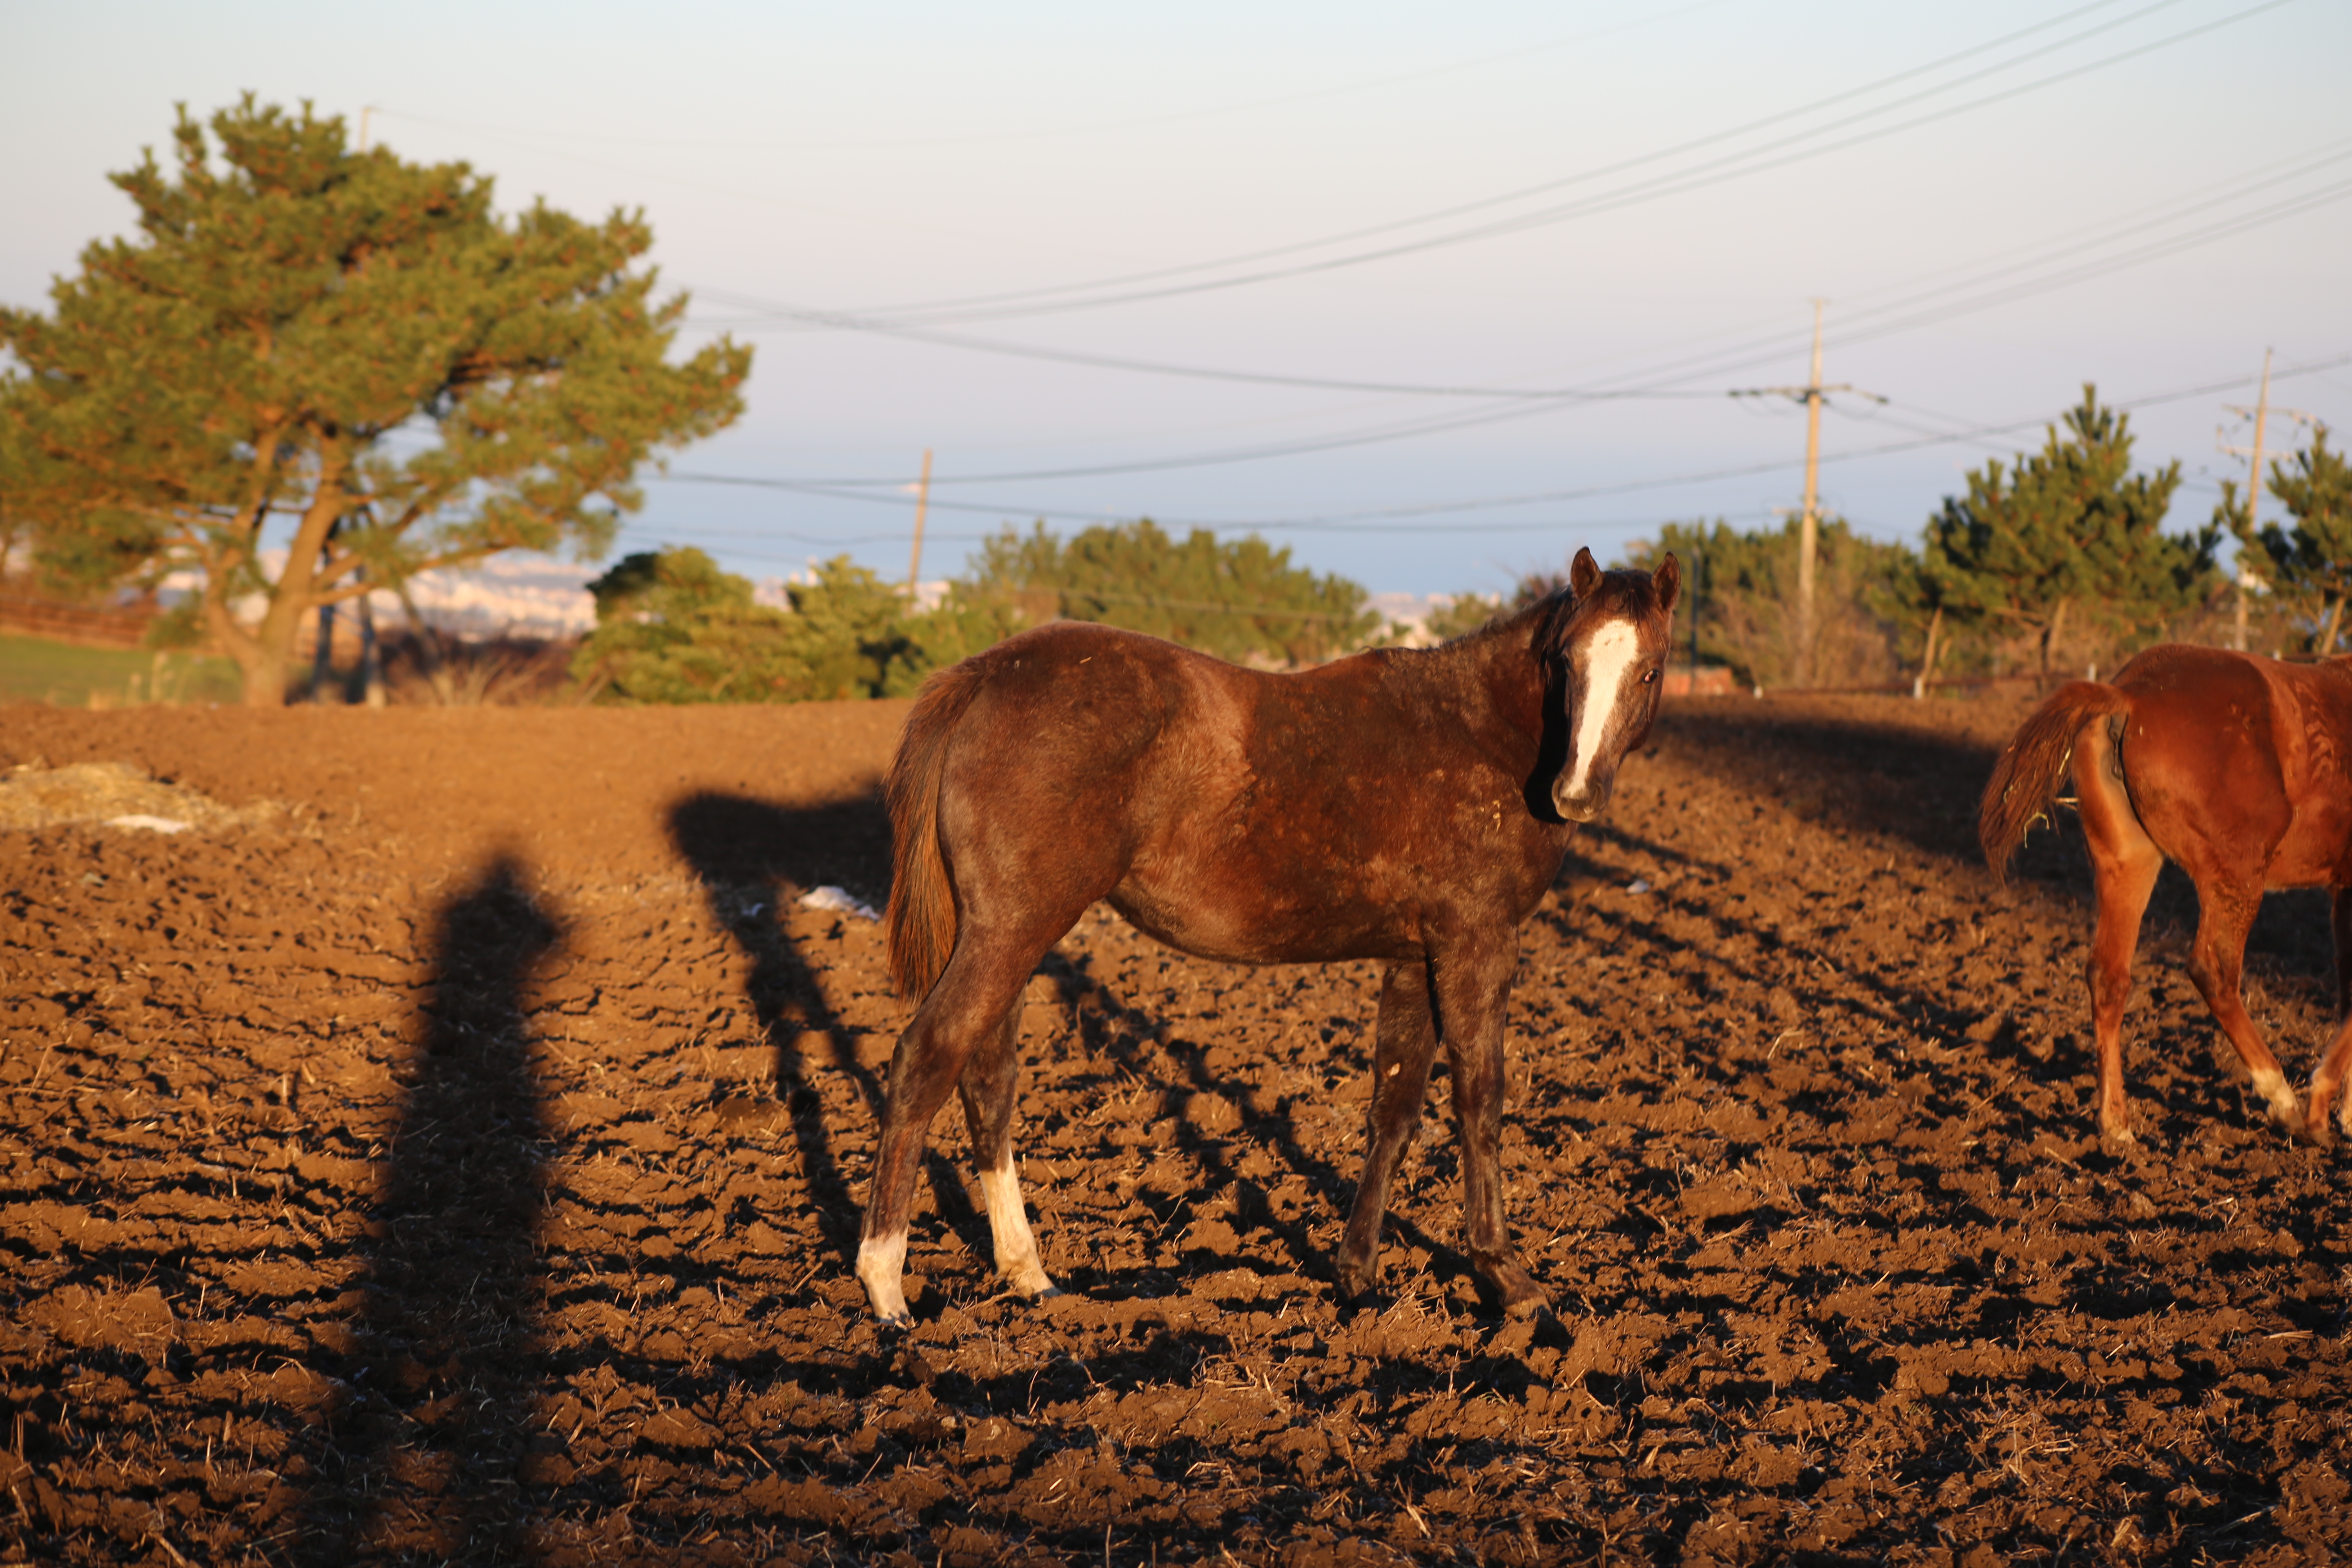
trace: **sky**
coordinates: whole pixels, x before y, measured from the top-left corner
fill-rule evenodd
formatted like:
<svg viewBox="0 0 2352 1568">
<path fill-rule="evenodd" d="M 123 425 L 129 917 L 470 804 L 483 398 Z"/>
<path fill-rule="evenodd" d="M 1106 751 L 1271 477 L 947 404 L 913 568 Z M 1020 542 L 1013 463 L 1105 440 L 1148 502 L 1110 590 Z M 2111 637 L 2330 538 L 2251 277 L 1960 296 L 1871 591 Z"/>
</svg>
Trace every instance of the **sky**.
<svg viewBox="0 0 2352 1568">
<path fill-rule="evenodd" d="M 844 552 L 893 579 L 908 572 L 918 471 L 933 454 L 923 576 L 943 575 L 997 527 L 1132 520 L 1262 533 L 1305 564 L 1388 593 L 1495 592 L 1589 545 L 1607 562 L 1669 520 L 1770 527 L 1801 500 L 1804 409 L 1778 389 L 1804 383 L 1815 300 L 1821 302 L 1827 400 L 1821 504 L 1874 537 L 1910 540 L 1973 467 L 2032 446 L 2088 383 L 2130 411 L 2143 466 L 2182 463 L 2172 527 L 2203 523 L 2245 440 L 2266 350 L 2274 406 L 2352 426 L 2352 102 L 2340 89 L 2352 13 L 2340 0 L 2135 0 L 1956 6 L 1811 0 L 1663 0 L 1657 4 L 924 5 L 409 5 L 5 4 L 0 76 L 0 301 L 35 306 L 93 237 L 126 231 L 131 209 L 104 176 L 167 144 L 175 102 L 205 115 L 240 95 L 313 104 L 416 162 L 470 162 L 509 211 L 540 198 L 584 217 L 642 207 L 665 286 L 692 295 L 681 353 L 721 331 L 757 345 L 744 417 L 651 475 L 621 547 L 691 542 L 758 578 Z M 2308 439 L 2297 419 L 2273 416 L 2271 450 Z"/>
</svg>

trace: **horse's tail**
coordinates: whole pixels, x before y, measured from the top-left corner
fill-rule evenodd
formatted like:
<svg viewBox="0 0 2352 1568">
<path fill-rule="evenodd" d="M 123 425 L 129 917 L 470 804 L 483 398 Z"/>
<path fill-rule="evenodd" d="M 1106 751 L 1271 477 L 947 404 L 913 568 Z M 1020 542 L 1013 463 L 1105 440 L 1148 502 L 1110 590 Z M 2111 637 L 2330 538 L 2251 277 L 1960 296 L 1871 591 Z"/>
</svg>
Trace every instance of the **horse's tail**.
<svg viewBox="0 0 2352 1568">
<path fill-rule="evenodd" d="M 1979 808 L 1979 839 L 1988 863 L 2000 881 L 2006 883 L 2010 861 L 2032 825 L 2051 805 L 2066 773 L 2076 740 L 2089 723 L 2130 711 L 2130 698 L 2116 687 L 2090 681 L 2070 681 L 2057 689 L 2021 726 L 2002 753 L 1987 785 Z"/>
<path fill-rule="evenodd" d="M 982 671 L 966 663 L 934 675 L 923 685 L 907 721 L 887 778 L 886 799 L 893 834 L 893 879 L 886 914 L 889 968 L 900 994 L 919 1002 L 936 982 L 953 948 L 957 926 L 956 909 L 939 841 L 938 807 L 947 742 L 985 679 Z"/>
</svg>

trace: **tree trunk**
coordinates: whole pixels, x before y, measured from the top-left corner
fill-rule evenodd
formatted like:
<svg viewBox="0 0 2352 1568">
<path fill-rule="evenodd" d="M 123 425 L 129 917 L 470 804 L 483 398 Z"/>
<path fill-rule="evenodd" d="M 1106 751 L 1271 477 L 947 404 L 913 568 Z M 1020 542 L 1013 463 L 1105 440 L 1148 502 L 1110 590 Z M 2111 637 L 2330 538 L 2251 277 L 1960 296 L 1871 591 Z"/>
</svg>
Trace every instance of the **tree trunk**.
<svg viewBox="0 0 2352 1568">
<path fill-rule="evenodd" d="M 2338 596 L 2332 600 L 2323 638 L 2318 651 L 2321 658 L 2325 658 L 2333 656 L 2337 637 L 2340 618 L 2344 606 L 2344 597 Z"/>
<path fill-rule="evenodd" d="M 2061 597 L 2054 605 L 2050 621 L 2046 625 L 2040 652 L 2040 677 L 2046 682 L 2062 633 L 2069 601 Z"/>
<path fill-rule="evenodd" d="M 360 632 L 361 648 L 360 679 L 362 702 L 369 708 L 382 708 L 387 705 L 387 696 L 383 680 L 380 647 L 369 594 L 362 594 L 353 601 Z"/>
<path fill-rule="evenodd" d="M 455 703 L 454 685 L 448 674 L 437 634 L 424 620 L 415 602 L 405 577 L 395 578 L 394 589 L 401 603 L 408 629 L 416 641 L 425 667 L 429 682 L 438 700 L 445 706 Z"/>
<path fill-rule="evenodd" d="M 1939 636 L 1944 612 L 1939 605 L 1933 612 L 1926 638 L 1921 671 L 1915 697 L 1923 700 L 1929 695 L 1939 652 Z"/>
<path fill-rule="evenodd" d="M 279 579 L 268 587 L 264 614 L 250 638 L 255 649 L 252 663 L 240 657 L 246 679 L 245 706 L 279 706 L 284 702 L 284 673 L 292 653 L 300 617 L 314 605 L 314 587 L 329 540 L 348 505 L 341 484 L 350 468 L 350 454 L 331 445 L 320 453 L 320 470 L 316 488 L 292 538 Z"/>
<path fill-rule="evenodd" d="M 324 701 L 332 671 L 332 645 L 334 629 L 335 605 L 321 605 L 318 609 L 317 637 L 308 700 L 314 705 Z"/>
</svg>

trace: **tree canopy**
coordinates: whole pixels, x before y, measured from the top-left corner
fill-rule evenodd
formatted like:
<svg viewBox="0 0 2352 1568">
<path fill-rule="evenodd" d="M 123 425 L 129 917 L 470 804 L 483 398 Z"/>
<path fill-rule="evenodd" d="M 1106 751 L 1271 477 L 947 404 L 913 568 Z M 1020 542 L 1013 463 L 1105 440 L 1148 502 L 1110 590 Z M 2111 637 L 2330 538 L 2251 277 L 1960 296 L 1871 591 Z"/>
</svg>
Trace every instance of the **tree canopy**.
<svg viewBox="0 0 2352 1568">
<path fill-rule="evenodd" d="M 1677 647 L 1690 647 L 1689 617 L 1696 616 L 1700 660 L 1728 665 L 1741 682 L 1775 687 L 1809 669 L 1814 681 L 1828 685 L 1877 685 L 1894 679 L 1906 616 L 1905 588 L 1916 570 L 1917 557 L 1908 547 L 1860 535 L 1840 516 L 1818 520 L 1817 597 L 1811 658 L 1801 658 L 1795 604 L 1801 522 L 1792 517 L 1778 527 L 1741 531 L 1723 521 L 1664 524 L 1655 542 L 1637 541 L 1629 550 L 1631 563 L 1647 567 L 1671 551 L 1682 562 L 1685 588 L 1676 614 L 1685 619 Z"/>
<path fill-rule="evenodd" d="M 682 547 L 630 555 L 590 584 L 599 625 L 573 657 L 572 675 L 600 700 L 625 702 L 782 701 L 911 695 L 926 677 L 1030 626 L 1058 618 L 1095 620 L 1162 636 L 1227 658 L 1303 662 L 1359 646 L 1379 627 L 1358 585 L 1288 566 L 1287 555 L 1254 539 L 1223 546 L 1204 530 L 1180 543 L 1145 521 L 1088 530 L 1066 542 L 1040 526 L 1025 535 L 1009 528 L 984 543 L 937 606 L 919 611 L 899 590 L 844 556 L 813 567 L 807 580 L 785 585 L 790 608 L 758 603 L 750 580 L 723 571 L 702 551 Z"/>
<path fill-rule="evenodd" d="M 2005 465 L 1997 458 L 1969 476 L 1965 498 L 1948 497 L 1926 527 L 1923 595 L 1933 605 L 1963 621 L 1998 620 L 2039 632 L 2041 666 L 2046 673 L 2070 610 L 2085 610 L 2090 618 L 2137 628 L 2194 607 L 2212 583 L 2218 526 L 2184 537 L 2160 531 L 2181 474 L 2178 460 L 2153 473 L 2133 473 L 2128 416 L 2099 405 L 2093 386 L 2084 385 L 2083 402 L 2047 431 L 2042 449 Z"/>
<path fill-rule="evenodd" d="M 791 609 L 758 604 L 751 580 L 723 571 L 702 551 L 688 547 L 628 555 L 588 586 L 596 605 L 598 626 L 572 657 L 572 674 L 604 700 L 631 703 L 767 702 L 879 697 L 910 689 L 926 668 L 902 624 L 904 606 L 897 592 L 844 556 L 815 567 L 813 583 L 788 587 Z"/>
<path fill-rule="evenodd" d="M 642 216 L 619 210 L 593 225 L 538 204 L 509 218 L 493 211 L 491 181 L 463 163 L 409 164 L 383 148 L 354 153 L 341 121 L 259 104 L 249 95 L 203 127 L 181 110 L 169 173 L 150 151 L 137 168 L 111 177 L 136 206 L 137 236 L 93 242 L 77 276 L 56 283 L 51 313 L 0 310 L 0 339 L 20 367 L 0 384 L 0 444 L 51 570 L 88 580 L 156 582 L 176 570 L 199 573 L 204 627 L 244 669 L 247 702 L 281 701 L 285 665 L 304 612 L 433 569 L 518 547 L 602 552 L 620 514 L 641 504 L 632 476 L 650 456 L 717 431 L 739 415 L 751 351 L 722 338 L 676 363 L 668 357 L 686 298 L 656 301 L 653 269 L 633 269 L 653 241 Z M 265 530 L 292 522 L 282 563 L 265 558 Z M 234 606 L 257 593 L 264 607 L 249 625 Z"/>
<path fill-rule="evenodd" d="M 2310 447 L 2271 465 L 2270 492 L 2285 507 L 2294 521 L 2289 528 L 2273 522 L 2253 530 L 2244 500 L 2232 482 L 2224 481 L 2215 520 L 2236 535 L 2242 550 L 2251 550 L 2264 565 L 2270 587 L 2312 631 L 2315 649 L 2324 655 L 2334 652 L 2347 595 L 2352 595 L 2352 462 L 2328 446 L 2326 427 L 2315 427 Z"/>
<path fill-rule="evenodd" d="M 1318 661 L 1357 647 L 1379 632 L 1380 616 L 1366 607 L 1367 592 L 1354 582 L 1291 565 L 1288 548 L 1276 549 L 1255 535 L 1227 542 L 1201 528 L 1178 542 L 1147 518 L 1131 523 L 1092 526 L 1065 541 L 1038 524 L 1027 535 L 1009 527 L 984 542 L 971 567 L 965 600 L 1010 599 L 1031 623 L 1059 616 L 1121 626 L 1175 641 L 1231 659 L 1298 664 Z"/>
</svg>

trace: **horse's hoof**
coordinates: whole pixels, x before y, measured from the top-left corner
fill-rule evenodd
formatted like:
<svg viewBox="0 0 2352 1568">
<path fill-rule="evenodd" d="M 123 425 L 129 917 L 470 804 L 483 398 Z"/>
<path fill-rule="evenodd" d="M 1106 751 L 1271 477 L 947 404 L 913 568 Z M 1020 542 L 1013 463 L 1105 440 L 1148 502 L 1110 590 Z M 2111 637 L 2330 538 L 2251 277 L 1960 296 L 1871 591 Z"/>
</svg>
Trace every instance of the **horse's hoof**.
<svg viewBox="0 0 2352 1568">
<path fill-rule="evenodd" d="M 1483 1270 L 1495 1293 L 1497 1303 L 1506 1317 L 1516 1320 L 1529 1319 L 1551 1310 L 1549 1296 L 1536 1282 L 1522 1265 L 1512 1259 L 1495 1260 Z"/>
<path fill-rule="evenodd" d="M 1032 1268 L 1019 1274 L 1001 1276 L 1004 1284 L 1012 1293 L 1033 1301 L 1053 1299 L 1062 1294 L 1058 1287 L 1042 1269 Z"/>
<path fill-rule="evenodd" d="M 2315 1099 L 2303 1117 L 2304 1139 L 2314 1148 L 2323 1151 L 2330 1150 L 2336 1140 L 2336 1126 L 2327 1106 Z"/>
</svg>

